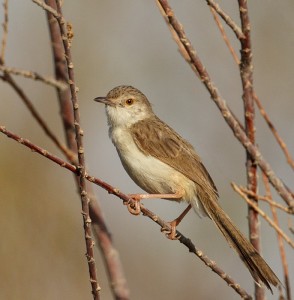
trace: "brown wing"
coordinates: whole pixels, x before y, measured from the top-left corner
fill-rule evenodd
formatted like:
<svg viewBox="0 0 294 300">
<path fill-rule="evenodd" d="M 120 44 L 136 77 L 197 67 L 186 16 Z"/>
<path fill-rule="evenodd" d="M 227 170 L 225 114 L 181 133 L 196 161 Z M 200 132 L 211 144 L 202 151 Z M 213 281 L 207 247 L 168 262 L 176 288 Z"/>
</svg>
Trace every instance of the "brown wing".
<svg viewBox="0 0 294 300">
<path fill-rule="evenodd" d="M 139 121 L 133 125 L 131 130 L 135 143 L 140 150 L 147 155 L 151 155 L 161 160 L 183 174 L 191 180 L 195 182 L 198 187 L 198 192 L 200 199 L 202 194 L 208 194 L 209 198 L 213 199 L 217 199 L 218 195 L 217 190 L 213 181 L 208 172 L 202 163 L 199 156 L 196 153 L 192 145 L 183 139 L 171 128 L 156 117 L 153 117 L 146 120 Z"/>
</svg>

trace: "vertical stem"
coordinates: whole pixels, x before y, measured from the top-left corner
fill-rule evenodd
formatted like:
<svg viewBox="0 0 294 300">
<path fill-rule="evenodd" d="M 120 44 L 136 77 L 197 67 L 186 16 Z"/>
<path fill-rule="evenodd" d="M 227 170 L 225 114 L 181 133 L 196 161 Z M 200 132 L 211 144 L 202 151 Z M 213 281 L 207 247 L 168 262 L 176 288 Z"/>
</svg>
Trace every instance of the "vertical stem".
<svg viewBox="0 0 294 300">
<path fill-rule="evenodd" d="M 110 285 L 114 299 L 121 300 L 125 300 L 129 299 L 129 289 L 120 258 L 119 253 L 113 244 L 112 239 L 98 201 L 93 191 L 91 184 L 86 184 L 86 190 L 90 199 L 89 208 L 89 213 L 92 220 L 92 229 L 98 243 L 105 265 L 108 274 Z M 56 19 L 51 15 L 53 14 L 47 12 L 48 25 L 51 41 L 55 71 L 55 75 L 56 79 L 67 82 L 68 80 L 68 76 L 67 67 L 62 42 L 60 30 Z M 77 153 L 77 144 L 75 138 L 75 134 L 74 121 L 70 89 L 62 91 L 56 89 L 60 107 L 60 112 L 63 124 L 68 147 L 75 153 Z M 46 0 L 47 4 L 56 9 L 56 0 Z M 79 179 L 76 176 L 75 179 Z"/>
<path fill-rule="evenodd" d="M 245 131 L 249 140 L 253 144 L 255 144 L 255 127 L 254 121 L 255 115 L 253 93 L 253 73 L 252 54 L 250 34 L 250 24 L 248 12 L 247 0 L 238 0 L 239 4 L 241 25 L 244 36 L 244 38 L 240 39 L 241 43 L 241 58 L 240 71 L 243 89 L 243 96 L 245 120 Z M 249 227 L 250 241 L 258 252 L 261 252 L 260 233 L 258 213 L 250 206 L 248 206 L 248 215 Z M 257 164 L 248 151 L 246 151 L 246 160 L 247 182 L 247 188 L 255 194 L 257 191 Z M 265 292 L 263 287 L 261 287 L 255 283 L 255 299 L 260 300 L 265 298 Z M 257 200 L 252 197 L 250 199 L 258 204 Z"/>
</svg>

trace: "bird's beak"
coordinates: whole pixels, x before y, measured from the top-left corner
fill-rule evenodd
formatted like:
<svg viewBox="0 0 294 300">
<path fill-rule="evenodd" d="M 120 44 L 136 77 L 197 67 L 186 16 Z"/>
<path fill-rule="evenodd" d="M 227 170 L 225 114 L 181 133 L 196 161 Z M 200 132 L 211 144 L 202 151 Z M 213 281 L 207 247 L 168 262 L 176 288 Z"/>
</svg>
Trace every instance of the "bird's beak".
<svg viewBox="0 0 294 300">
<path fill-rule="evenodd" d="M 114 104 L 111 100 L 106 97 L 97 97 L 93 100 L 97 102 L 104 103 L 106 105 L 114 106 Z"/>
</svg>

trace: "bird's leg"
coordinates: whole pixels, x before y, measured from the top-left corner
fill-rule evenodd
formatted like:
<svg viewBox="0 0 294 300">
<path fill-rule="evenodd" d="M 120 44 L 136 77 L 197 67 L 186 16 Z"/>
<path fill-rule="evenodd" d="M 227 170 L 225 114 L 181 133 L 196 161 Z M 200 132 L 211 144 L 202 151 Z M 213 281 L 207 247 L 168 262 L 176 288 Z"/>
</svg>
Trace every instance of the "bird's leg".
<svg viewBox="0 0 294 300">
<path fill-rule="evenodd" d="M 140 206 L 140 201 L 143 199 L 152 199 L 156 198 L 163 199 L 179 199 L 183 197 L 184 195 L 184 191 L 182 190 L 172 194 L 129 194 L 128 196 L 134 200 L 135 201 L 135 205 L 133 207 L 130 203 L 126 203 L 127 206 L 130 213 L 135 215 L 139 215 L 141 211 Z"/>
<path fill-rule="evenodd" d="M 192 206 L 189 204 L 187 208 L 182 212 L 180 216 L 177 217 L 177 218 L 170 222 L 168 222 L 171 227 L 171 229 L 163 228 L 160 230 L 166 234 L 166 237 L 172 240 L 177 239 L 176 232 L 176 228 L 180 223 L 182 220 L 190 210 Z"/>
</svg>

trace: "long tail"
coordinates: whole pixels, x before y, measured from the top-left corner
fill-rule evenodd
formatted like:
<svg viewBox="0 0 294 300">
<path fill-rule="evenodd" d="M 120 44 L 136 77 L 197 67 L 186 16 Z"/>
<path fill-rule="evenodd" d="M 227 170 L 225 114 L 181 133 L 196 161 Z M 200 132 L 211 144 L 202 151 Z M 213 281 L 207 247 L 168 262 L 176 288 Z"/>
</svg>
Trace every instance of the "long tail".
<svg viewBox="0 0 294 300">
<path fill-rule="evenodd" d="M 213 201 L 204 197 L 207 199 L 201 199 L 201 202 L 204 208 L 208 215 L 214 222 L 225 237 L 228 242 L 230 246 L 232 246 L 239 255 L 242 260 L 247 267 L 255 281 L 259 284 L 262 282 L 264 283 L 266 287 L 272 291 L 270 284 L 277 286 L 280 282 L 278 278 L 262 257 L 259 254 L 253 246 L 244 236 L 234 225 L 228 215 L 224 212 L 220 206 L 217 201 Z"/>
</svg>

